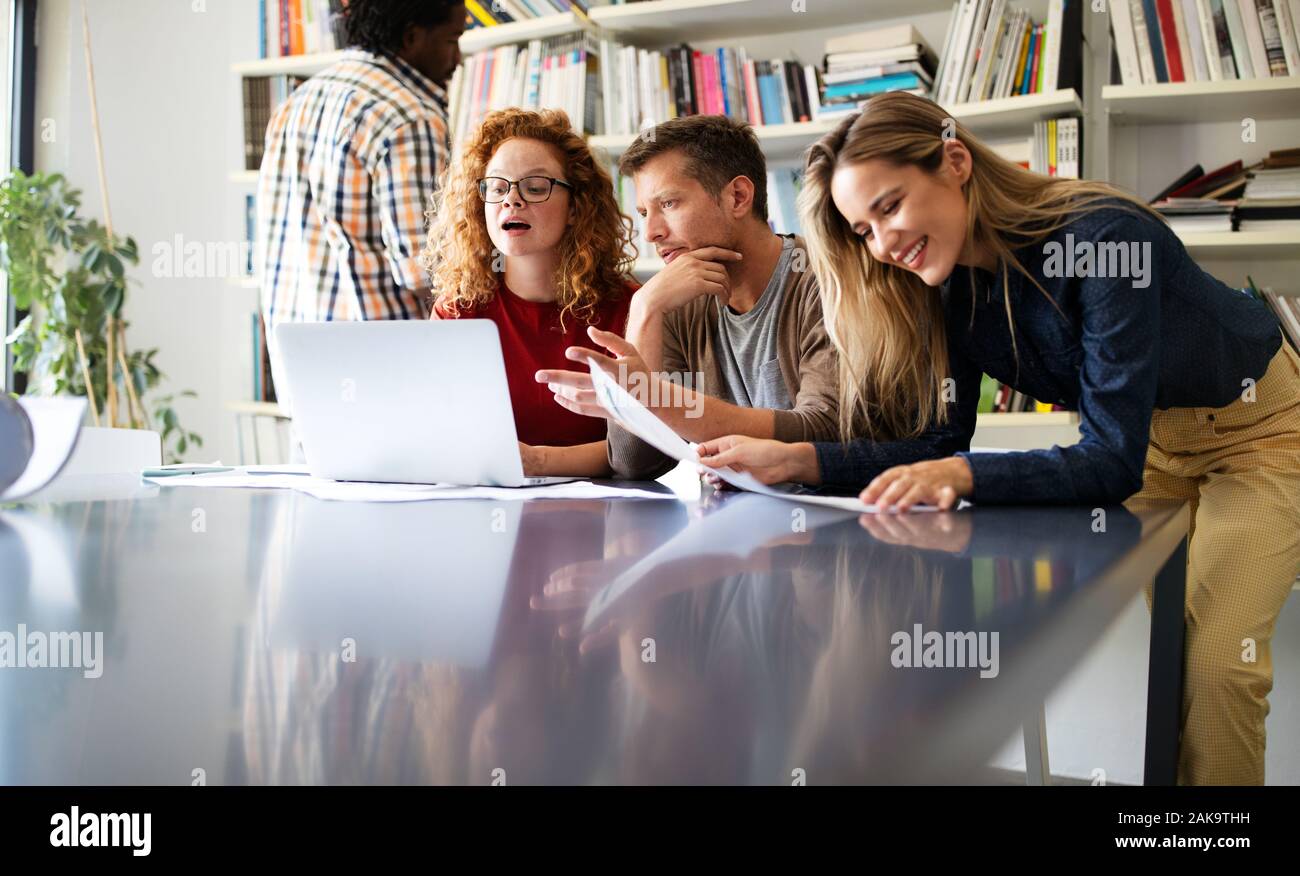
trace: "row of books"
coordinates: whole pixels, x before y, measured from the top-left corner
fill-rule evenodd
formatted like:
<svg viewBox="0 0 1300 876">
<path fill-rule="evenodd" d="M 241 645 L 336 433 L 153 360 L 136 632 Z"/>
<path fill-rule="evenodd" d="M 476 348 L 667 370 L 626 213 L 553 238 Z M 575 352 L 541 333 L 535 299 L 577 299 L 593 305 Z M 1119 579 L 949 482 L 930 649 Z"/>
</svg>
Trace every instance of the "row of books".
<svg viewBox="0 0 1300 876">
<path fill-rule="evenodd" d="M 601 78 L 603 101 L 602 133 L 626 135 L 635 134 L 662 121 L 698 113 L 724 115 L 756 125 L 812 121 L 818 117 L 820 79 L 814 67 L 793 61 L 751 59 L 744 48 L 721 48 L 711 51 L 699 51 L 686 44 L 660 52 L 618 45 L 604 39 L 601 44 L 602 57 Z"/>
<path fill-rule="evenodd" d="M 828 39 L 825 45 L 825 70 L 820 104 L 813 107 L 813 119 L 834 118 L 854 112 L 873 95 L 889 91 L 905 91 L 926 96 L 932 88 L 937 64 L 933 51 L 920 33 L 912 25 L 898 25 L 858 32 Z"/>
<path fill-rule="evenodd" d="M 526 45 L 505 45 L 467 57 L 450 82 L 454 140 L 466 135 L 487 112 L 509 106 L 566 108 L 580 133 L 631 135 L 666 120 L 696 113 L 726 115 L 757 126 L 833 119 L 856 110 L 873 95 L 888 91 L 935 94 L 952 103 L 1079 86 L 1081 67 L 1078 46 L 1067 52 L 1049 38 L 1054 26 L 1062 45 L 1076 32 L 1080 14 L 1076 0 L 1050 0 L 1048 25 L 1031 44 L 1028 16 L 1010 8 L 1004 0 L 958 0 L 946 40 L 944 61 L 938 61 L 922 35 L 909 23 L 831 37 L 825 42 L 824 69 L 792 59 L 753 59 L 743 47 L 723 47 L 704 52 L 686 44 L 662 50 L 647 50 L 584 34 L 532 40 Z M 968 49 L 956 36 L 972 9 L 986 14 L 968 17 L 972 34 L 989 37 L 984 48 L 972 40 Z M 951 71 L 946 80 L 934 81 L 946 63 Z"/>
<path fill-rule="evenodd" d="M 259 50 L 262 58 L 329 52 L 343 48 L 346 44 L 343 10 L 347 0 L 259 0 Z"/>
<path fill-rule="evenodd" d="M 1300 353 L 1300 293 L 1293 292 L 1287 293 L 1276 292 L 1267 286 L 1262 290 L 1258 288 L 1252 279 L 1248 277 L 1247 293 L 1264 302 L 1275 312 L 1292 347 Z"/>
<path fill-rule="evenodd" d="M 1207 173 L 1200 164 L 1196 164 L 1167 186 L 1151 200 L 1152 206 L 1166 218 L 1176 232 L 1300 230 L 1300 148 L 1271 150 L 1264 160 L 1248 166 L 1237 160 Z"/>
<path fill-rule="evenodd" d="M 465 142 L 488 112 L 509 107 L 563 109 L 579 133 L 600 133 L 603 119 L 600 82 L 601 70 L 598 42 L 589 34 L 582 33 L 528 41 L 527 46 L 505 45 L 469 56 L 454 73 L 448 87 L 453 144 Z"/>
<path fill-rule="evenodd" d="M 466 10 L 466 29 L 494 26 L 539 18 L 572 11 L 584 15 L 594 6 L 610 5 L 610 0 L 465 0 Z"/>
<path fill-rule="evenodd" d="M 259 170 L 263 155 L 266 132 L 271 118 L 277 107 L 307 78 L 293 75 L 279 75 L 266 77 L 243 77 L 243 101 L 245 168 L 249 170 Z"/>
<path fill-rule="evenodd" d="M 953 6 L 940 58 L 939 74 L 934 93 L 935 102 L 946 105 L 1066 89 L 1082 90 L 1082 19 L 1085 0 L 1048 0 L 1046 22 L 1036 23 L 1028 13 L 1003 0 L 959 0 Z"/>
<path fill-rule="evenodd" d="M 1300 45 L 1296 28 L 1300 23 L 1300 0 L 1111 0 L 1110 12 L 1116 57 L 1122 84 L 1129 85 L 1190 81 L 1215 81 L 1300 75 Z"/>
<path fill-rule="evenodd" d="M 1034 123 L 1029 165 L 1029 170 L 1054 177 L 1077 179 L 1082 175 L 1082 125 L 1080 117 L 1066 117 L 1057 119 L 1043 120 Z"/>
<path fill-rule="evenodd" d="M 597 44 L 587 36 L 533 40 L 525 46 L 503 46 L 468 57 L 454 75 L 450 86 L 455 136 L 468 132 L 486 112 L 509 106 L 559 106 L 568 109 L 577 129 L 593 134 L 632 135 L 662 121 L 696 113 L 726 115 L 756 125 L 815 121 L 855 110 L 869 95 L 887 90 L 905 90 L 924 95 L 932 83 L 934 55 L 910 25 L 886 29 L 885 40 L 913 39 L 906 45 L 861 50 L 863 42 L 879 46 L 880 36 L 872 31 L 828 39 L 825 77 L 815 66 L 790 59 L 754 59 L 742 48 L 725 47 L 703 52 L 686 44 L 656 52 L 601 39 Z M 599 71 L 599 90 L 591 89 L 593 71 Z M 601 110 L 594 119 L 588 111 L 597 105 Z"/>
</svg>

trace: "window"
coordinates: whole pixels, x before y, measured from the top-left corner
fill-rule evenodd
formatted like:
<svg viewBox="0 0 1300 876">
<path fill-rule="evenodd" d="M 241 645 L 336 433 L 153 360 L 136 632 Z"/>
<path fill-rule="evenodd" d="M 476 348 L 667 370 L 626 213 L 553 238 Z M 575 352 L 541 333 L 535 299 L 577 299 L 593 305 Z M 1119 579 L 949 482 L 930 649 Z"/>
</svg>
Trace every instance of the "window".
<svg viewBox="0 0 1300 876">
<path fill-rule="evenodd" d="M 14 166 L 32 172 L 32 133 L 35 87 L 35 26 L 38 0 L 0 0 L 0 22 L 4 23 L 4 62 L 0 66 L 0 166 L 6 175 Z M 12 329 L 16 316 L 8 290 L 7 278 L 0 273 L 0 340 Z M 6 345 L 0 355 L 3 365 L 0 369 L 0 390 L 23 389 L 22 385 L 15 385 L 10 351 Z"/>
</svg>

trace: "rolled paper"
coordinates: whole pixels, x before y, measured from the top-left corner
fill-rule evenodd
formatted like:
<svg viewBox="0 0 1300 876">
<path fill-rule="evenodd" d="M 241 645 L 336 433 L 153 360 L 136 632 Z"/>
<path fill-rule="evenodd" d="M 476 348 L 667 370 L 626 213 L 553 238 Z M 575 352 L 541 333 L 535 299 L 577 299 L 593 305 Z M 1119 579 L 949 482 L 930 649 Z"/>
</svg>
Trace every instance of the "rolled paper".
<svg viewBox="0 0 1300 876">
<path fill-rule="evenodd" d="M 6 394 L 0 394 L 0 495 L 21 476 L 26 469 L 34 451 L 34 438 L 31 423 L 24 409 Z"/>
</svg>

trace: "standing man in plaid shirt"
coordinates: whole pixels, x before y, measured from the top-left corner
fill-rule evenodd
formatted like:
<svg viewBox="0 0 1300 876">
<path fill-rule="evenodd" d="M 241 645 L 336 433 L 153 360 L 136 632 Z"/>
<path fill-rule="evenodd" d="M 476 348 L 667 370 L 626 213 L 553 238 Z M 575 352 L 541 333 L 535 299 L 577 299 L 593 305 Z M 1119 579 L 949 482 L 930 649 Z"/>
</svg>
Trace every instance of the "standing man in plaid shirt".
<svg viewBox="0 0 1300 876">
<path fill-rule="evenodd" d="M 461 60 L 458 42 L 467 12 L 462 0 L 351 0 L 344 8 L 349 48 L 338 61 L 304 83 L 276 110 L 268 128 L 257 193 L 257 242 L 262 302 L 281 402 L 286 402 L 273 329 L 279 322 L 378 319 L 421 319 L 428 316 L 429 286 L 418 261 L 425 230 L 425 211 L 450 154 L 446 83 Z"/>
</svg>

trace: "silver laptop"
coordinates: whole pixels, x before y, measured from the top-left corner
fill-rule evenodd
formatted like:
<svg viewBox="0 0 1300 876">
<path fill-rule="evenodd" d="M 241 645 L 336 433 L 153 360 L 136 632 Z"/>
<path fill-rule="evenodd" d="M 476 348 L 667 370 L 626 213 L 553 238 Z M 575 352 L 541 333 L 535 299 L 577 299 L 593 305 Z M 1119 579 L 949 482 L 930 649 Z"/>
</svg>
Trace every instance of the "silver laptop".
<svg viewBox="0 0 1300 876">
<path fill-rule="evenodd" d="M 287 380 L 294 425 L 300 437 L 309 470 L 314 476 L 347 481 L 523 487 L 571 481 L 575 478 L 524 477 L 497 327 L 490 320 L 402 321 L 283 323 L 274 330 Z"/>
</svg>

